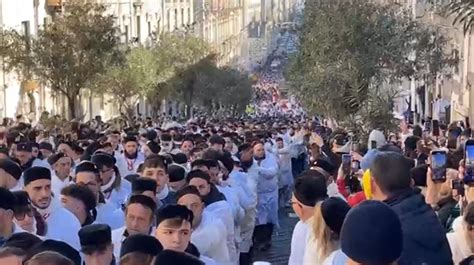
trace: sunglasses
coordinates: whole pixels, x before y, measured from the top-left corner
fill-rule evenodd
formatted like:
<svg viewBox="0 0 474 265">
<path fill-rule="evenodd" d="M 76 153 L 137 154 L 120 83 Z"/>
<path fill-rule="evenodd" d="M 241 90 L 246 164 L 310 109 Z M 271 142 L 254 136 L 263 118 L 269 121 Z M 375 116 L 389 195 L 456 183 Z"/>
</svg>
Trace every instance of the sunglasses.
<svg viewBox="0 0 474 265">
<path fill-rule="evenodd" d="M 25 219 L 26 215 L 31 218 L 34 217 L 34 211 L 32 207 L 30 206 L 28 206 L 28 207 L 16 210 L 14 215 L 16 220 L 21 221 L 23 221 Z"/>
</svg>

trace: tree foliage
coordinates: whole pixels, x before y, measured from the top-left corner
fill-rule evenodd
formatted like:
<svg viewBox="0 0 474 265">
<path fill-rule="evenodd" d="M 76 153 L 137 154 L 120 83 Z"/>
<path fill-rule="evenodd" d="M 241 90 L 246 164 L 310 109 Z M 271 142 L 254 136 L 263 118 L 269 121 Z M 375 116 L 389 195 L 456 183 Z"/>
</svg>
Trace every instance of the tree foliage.
<svg viewBox="0 0 474 265">
<path fill-rule="evenodd" d="M 153 95 L 148 99 L 156 102 L 165 97 L 170 96 L 184 103 L 187 107 L 187 116 L 190 116 L 192 107 L 200 106 L 210 111 L 220 108 L 239 112 L 244 109 L 243 105 L 247 105 L 251 97 L 251 86 L 247 78 L 237 71 L 226 68 L 219 68 L 217 65 L 218 56 L 204 40 L 187 35 L 183 36 L 172 34 L 165 34 L 160 39 L 156 47 L 154 47 L 156 59 L 160 62 L 160 81 L 155 91 L 148 93 Z"/>
<path fill-rule="evenodd" d="M 433 78 L 445 68 L 450 62 L 443 49 L 446 41 L 440 33 L 414 21 L 406 13 L 389 5 L 380 5 L 361 0 L 323 1 L 325 0 L 306 2 L 303 25 L 299 33 L 300 45 L 299 52 L 293 60 L 287 75 L 291 85 L 291 92 L 300 99 L 309 112 L 352 123 L 358 119 L 368 131 L 373 124 L 369 118 L 380 118 L 372 114 L 378 112 L 385 113 L 390 112 L 391 99 L 384 87 L 388 84 L 394 84 L 405 78 Z"/>
<path fill-rule="evenodd" d="M 29 43 L 25 44 L 23 39 L 14 31 L 4 32 L 3 37 L 10 41 L 4 42 L 0 50 L 7 61 L 10 69 L 23 69 L 28 68 L 35 77 L 51 87 L 51 89 L 63 95 L 67 98 L 70 119 L 79 116 L 78 110 L 81 90 L 88 87 L 97 74 L 103 73 L 109 64 L 120 59 L 118 29 L 115 25 L 114 17 L 105 13 L 105 7 L 99 4 L 75 0 L 68 2 L 62 15 L 56 16 L 53 21 L 38 32 L 38 36 L 31 39 Z M 30 49 L 29 53 L 19 52 L 24 50 L 26 44 Z"/>
<path fill-rule="evenodd" d="M 474 1 L 470 0 L 459 0 L 455 1 L 450 1 L 448 5 L 446 6 L 447 14 L 454 15 L 453 24 L 461 24 L 463 28 L 465 34 L 469 34 L 474 26 Z"/>
<path fill-rule="evenodd" d="M 158 69 L 159 69 L 157 60 L 154 58 L 154 54 L 152 50 L 144 48 L 132 48 L 125 56 L 125 63 L 113 66 L 107 69 L 103 74 L 99 75 L 93 84 L 94 91 L 100 93 L 107 93 L 112 95 L 112 99 L 120 108 L 121 112 L 126 114 L 130 120 L 134 115 L 134 109 L 138 101 L 142 97 L 146 97 L 149 93 L 155 89 L 159 80 Z"/>
</svg>

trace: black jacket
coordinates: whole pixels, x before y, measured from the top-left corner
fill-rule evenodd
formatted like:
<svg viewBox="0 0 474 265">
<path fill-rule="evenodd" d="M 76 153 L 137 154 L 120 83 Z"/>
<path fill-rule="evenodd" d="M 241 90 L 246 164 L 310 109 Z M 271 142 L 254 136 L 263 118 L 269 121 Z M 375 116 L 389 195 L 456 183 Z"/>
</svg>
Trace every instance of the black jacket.
<svg viewBox="0 0 474 265">
<path fill-rule="evenodd" d="M 446 236 L 445 232 L 438 218 L 432 208 L 426 204 L 424 199 L 419 190 L 409 189 L 395 194 L 385 201 L 398 215 L 402 224 L 403 236 L 403 253 L 397 265 L 448 265 L 453 264 L 451 251 Z"/>
</svg>

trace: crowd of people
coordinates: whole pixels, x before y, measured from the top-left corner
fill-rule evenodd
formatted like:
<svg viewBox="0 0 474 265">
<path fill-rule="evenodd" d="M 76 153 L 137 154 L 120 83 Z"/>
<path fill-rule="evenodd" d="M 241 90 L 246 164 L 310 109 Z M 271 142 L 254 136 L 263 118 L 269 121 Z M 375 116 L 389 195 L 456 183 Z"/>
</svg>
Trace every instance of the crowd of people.
<svg viewBox="0 0 474 265">
<path fill-rule="evenodd" d="M 434 132 L 401 121 L 399 132 L 371 131 L 367 144 L 353 141 L 354 136 L 344 130 L 324 126 L 316 119 L 294 118 L 263 118 L 243 120 L 217 120 L 198 118 L 184 123 L 168 122 L 162 126 L 152 122 L 141 123 L 129 128 L 114 129 L 110 126 L 86 127 L 90 133 L 84 138 L 82 125 L 68 135 L 54 134 L 21 122 L 0 130 L 0 264 L 84 264 L 88 265 L 131 264 L 220 264 L 225 265 L 252 264 L 252 253 L 268 251 L 272 245 L 272 236 L 279 227 L 279 210 L 291 207 L 300 220 L 293 230 L 289 265 L 404 264 L 469 264 L 473 260 L 474 190 L 467 178 L 473 173 L 469 152 L 471 129 L 462 123 L 441 126 Z M 444 154 L 444 163 L 438 157 Z"/>
<path fill-rule="evenodd" d="M 176 264 L 250 264 L 252 250 L 265 251 L 270 248 L 273 231 L 278 225 L 278 207 L 289 207 L 293 179 L 292 160 L 302 168 L 305 163 L 304 129 L 295 121 L 283 121 L 276 123 L 269 120 L 241 121 L 215 121 L 196 118 L 183 125 L 175 121 L 153 127 L 153 123 L 141 123 L 134 127 L 114 130 L 109 126 L 73 126 L 77 131 L 60 134 L 54 134 L 21 122 L 0 129 L 0 265 L 5 260 L 21 260 L 26 264 L 43 264 L 38 262 L 49 259 L 55 260 L 68 259 L 75 264 L 170 264 L 175 260 L 185 259 L 190 261 Z M 108 128 L 105 132 L 99 128 Z"/>
<path fill-rule="evenodd" d="M 448 126 L 439 125 L 434 121 L 435 129 L 431 126 L 412 126 L 401 120 L 398 132 L 371 131 L 366 149 L 359 143 L 351 142 L 352 137 L 342 130 L 333 131 L 327 142 L 319 133 L 311 133 L 308 145 L 310 153 L 310 168 L 295 178 L 291 205 L 300 220 L 294 228 L 289 265 L 308 264 L 334 265 L 339 264 L 474 264 L 474 248 L 473 219 L 474 213 L 473 164 L 474 153 L 471 128 L 463 122 L 452 123 Z"/>
</svg>

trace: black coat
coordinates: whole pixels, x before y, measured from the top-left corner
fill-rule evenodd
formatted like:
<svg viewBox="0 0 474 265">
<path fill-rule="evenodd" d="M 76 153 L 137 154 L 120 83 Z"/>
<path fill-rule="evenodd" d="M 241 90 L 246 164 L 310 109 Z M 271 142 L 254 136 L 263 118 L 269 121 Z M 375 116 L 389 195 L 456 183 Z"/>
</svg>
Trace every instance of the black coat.
<svg viewBox="0 0 474 265">
<path fill-rule="evenodd" d="M 448 265 L 453 264 L 451 251 L 446 236 L 445 231 L 434 211 L 430 206 L 426 204 L 424 199 L 419 190 L 414 190 L 410 189 L 395 194 L 385 201 L 398 215 L 402 224 L 403 236 L 403 253 L 397 265 Z"/>
</svg>

